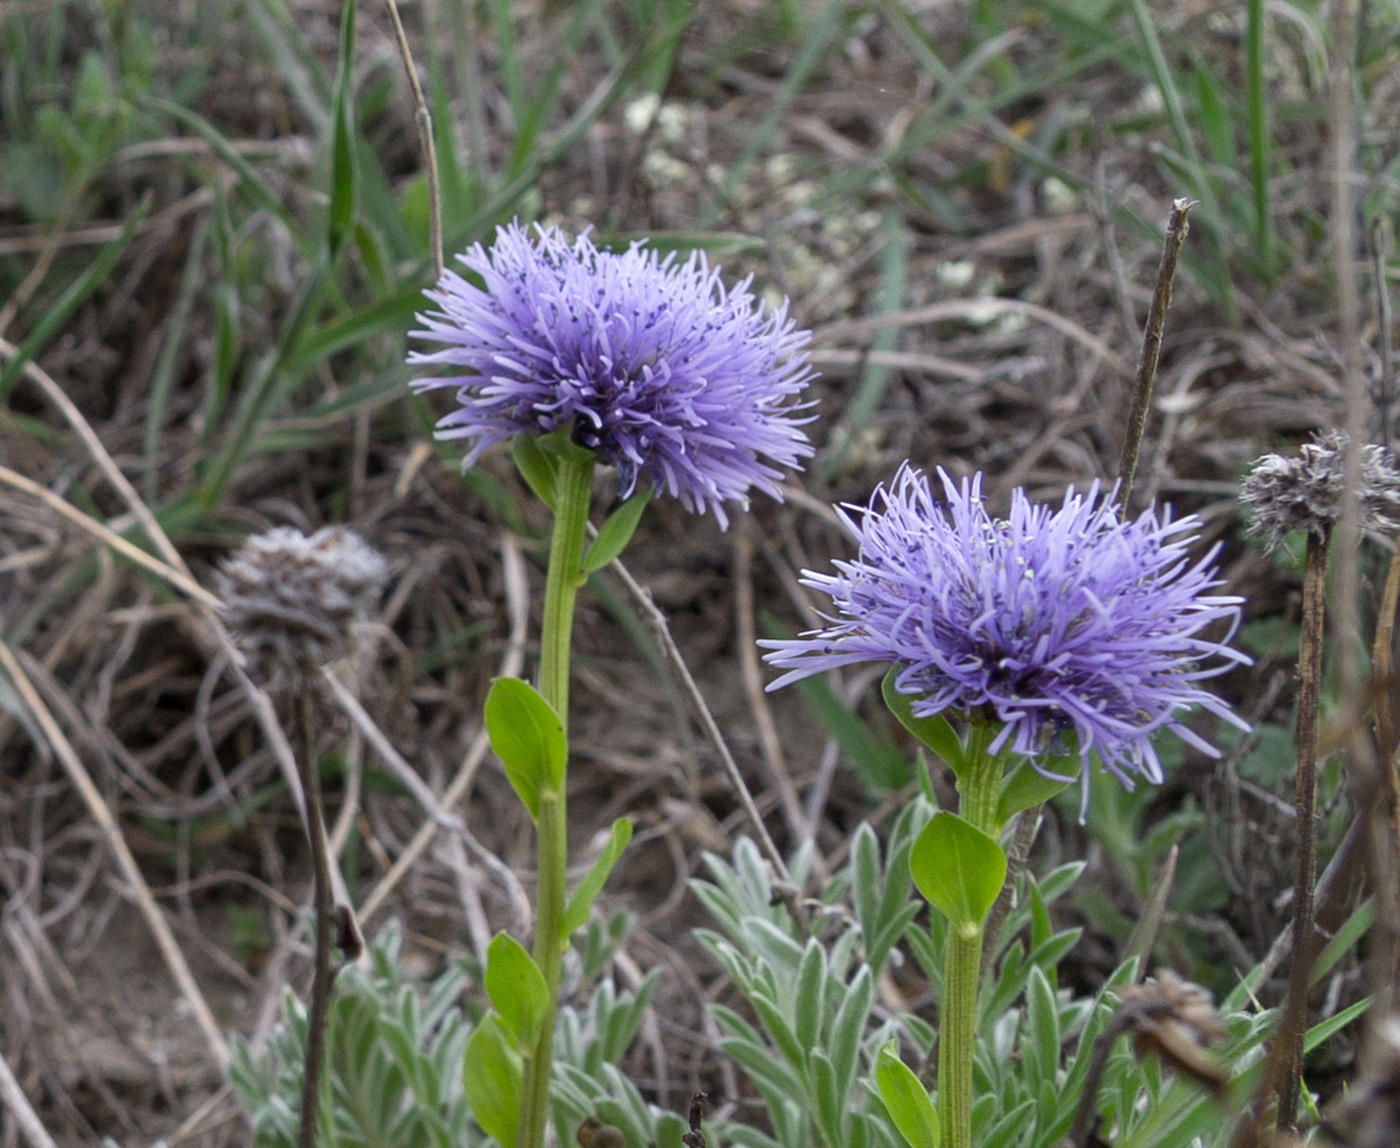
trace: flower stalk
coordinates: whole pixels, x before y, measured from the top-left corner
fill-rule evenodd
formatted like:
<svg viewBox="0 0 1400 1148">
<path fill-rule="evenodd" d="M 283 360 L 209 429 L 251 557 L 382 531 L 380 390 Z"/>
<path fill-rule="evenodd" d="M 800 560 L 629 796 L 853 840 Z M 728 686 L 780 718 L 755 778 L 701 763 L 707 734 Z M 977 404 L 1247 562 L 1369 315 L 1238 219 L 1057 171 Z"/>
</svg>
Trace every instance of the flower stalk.
<svg viewBox="0 0 1400 1148">
<path fill-rule="evenodd" d="M 1309 533 L 1306 551 L 1298 673 L 1299 687 L 1296 739 L 1297 744 L 1295 876 L 1289 997 L 1278 1039 L 1283 1043 L 1284 1077 L 1280 1083 L 1277 1128 L 1282 1132 L 1294 1129 L 1301 1084 L 1303 1044 L 1307 1025 L 1307 999 L 1311 978 L 1315 908 L 1317 814 L 1316 809 L 1317 737 L 1325 621 L 1325 588 L 1330 529 Z"/>
<path fill-rule="evenodd" d="M 944 1148 L 972 1148 L 973 1068 L 978 998 L 986 920 L 966 923 L 951 922 L 945 954 L 943 996 L 940 1006 L 938 1107 Z M 1001 836 L 996 814 L 1006 758 L 987 752 L 998 727 L 987 724 L 973 724 L 969 734 L 966 761 L 958 777 L 959 815 L 995 841 Z"/>
<path fill-rule="evenodd" d="M 548 1004 L 535 1046 L 525 1058 L 519 1148 L 542 1148 L 548 1120 L 553 1038 L 564 941 L 563 930 L 567 874 L 567 780 L 556 787 L 542 787 L 539 793 L 537 823 L 538 882 L 533 957 L 544 978 Z M 540 693 L 559 716 L 567 740 L 571 637 L 577 594 L 583 580 L 582 564 L 596 456 L 591 451 L 571 446 L 559 453 L 554 490 L 554 522 L 547 578 L 541 645 Z"/>
<path fill-rule="evenodd" d="M 298 712 L 299 741 L 297 759 L 305 803 L 313 874 L 314 927 L 315 931 L 313 977 L 308 1013 L 301 1110 L 299 1120 L 298 1148 L 315 1148 L 319 1119 L 320 1084 L 324 1069 L 326 1034 L 333 984 L 338 971 L 332 964 L 333 899 L 329 849 L 315 750 L 314 693 L 308 689 L 299 699 Z"/>
</svg>

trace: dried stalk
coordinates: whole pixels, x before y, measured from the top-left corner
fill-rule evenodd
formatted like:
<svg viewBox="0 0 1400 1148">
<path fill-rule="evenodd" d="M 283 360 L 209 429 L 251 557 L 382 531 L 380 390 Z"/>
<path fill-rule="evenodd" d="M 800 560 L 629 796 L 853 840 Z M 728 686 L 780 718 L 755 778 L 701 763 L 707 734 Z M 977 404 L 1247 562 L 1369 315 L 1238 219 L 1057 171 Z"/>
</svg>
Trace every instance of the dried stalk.
<svg viewBox="0 0 1400 1148">
<path fill-rule="evenodd" d="M 1173 203 L 1167 226 L 1164 247 L 1144 333 L 1143 346 L 1136 374 L 1127 431 L 1118 471 L 1121 487 L 1119 495 L 1120 505 L 1126 508 L 1129 504 L 1159 360 L 1167 313 L 1171 302 L 1173 283 L 1181 250 L 1189 229 L 1187 218 L 1192 202 L 1179 197 Z"/>
</svg>

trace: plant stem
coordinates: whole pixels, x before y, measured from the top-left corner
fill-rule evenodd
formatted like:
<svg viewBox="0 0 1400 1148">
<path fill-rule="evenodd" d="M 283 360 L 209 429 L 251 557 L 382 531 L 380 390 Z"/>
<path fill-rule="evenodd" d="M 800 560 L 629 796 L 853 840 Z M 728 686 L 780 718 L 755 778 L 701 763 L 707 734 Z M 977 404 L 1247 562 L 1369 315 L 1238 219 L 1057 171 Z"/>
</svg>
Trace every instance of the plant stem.
<svg viewBox="0 0 1400 1148">
<path fill-rule="evenodd" d="M 567 824 L 566 781 L 557 788 L 540 788 L 537 821 L 538 867 L 536 918 L 533 957 L 544 977 L 549 1003 L 536 1045 L 525 1058 L 519 1148 L 542 1148 L 548 1122 L 552 1048 L 563 947 L 562 923 L 566 901 Z M 579 448 L 562 451 L 555 477 L 555 517 L 548 570 L 541 644 L 540 692 L 558 714 L 567 738 L 569 675 L 572 624 L 577 593 L 582 581 L 582 562 L 595 462 L 594 454 Z"/>
<path fill-rule="evenodd" d="M 1118 473 L 1120 484 L 1119 501 L 1126 515 L 1128 509 L 1140 450 L 1148 414 L 1177 264 L 1189 227 L 1187 217 L 1193 203 L 1180 197 L 1174 201 L 1168 223 L 1162 258 L 1145 328 L 1142 350 L 1135 379 L 1126 437 Z"/>
<path fill-rule="evenodd" d="M 1283 1076 L 1279 1084 L 1278 1130 L 1287 1131 L 1294 1127 L 1301 1082 L 1302 1054 L 1307 1018 L 1307 1001 L 1311 977 L 1315 912 L 1314 887 L 1316 880 L 1316 748 L 1325 615 L 1325 586 L 1329 535 L 1309 533 L 1304 574 L 1298 677 L 1296 812 L 1296 871 L 1293 904 L 1292 952 L 1288 1000 L 1279 1031 Z"/>
<path fill-rule="evenodd" d="M 945 954 L 943 997 L 940 1010 L 938 1102 L 943 1148 L 972 1148 L 971 1121 L 973 1097 L 972 1083 L 978 994 L 985 923 L 979 921 L 975 927 L 950 925 Z M 995 840 L 1001 835 L 996 816 L 1005 759 L 985 752 L 996 729 L 989 725 L 973 725 L 968 741 L 968 760 L 958 779 L 960 816 Z"/>
<path fill-rule="evenodd" d="M 298 1148 L 313 1148 L 317 1136 L 320 1090 L 331 993 L 335 972 L 331 965 L 332 936 L 334 911 L 326 828 L 323 815 L 319 777 L 315 756 L 314 691 L 308 684 L 299 698 L 299 743 L 297 757 L 305 804 L 313 870 L 314 928 L 314 969 L 308 1017 Z"/>
</svg>

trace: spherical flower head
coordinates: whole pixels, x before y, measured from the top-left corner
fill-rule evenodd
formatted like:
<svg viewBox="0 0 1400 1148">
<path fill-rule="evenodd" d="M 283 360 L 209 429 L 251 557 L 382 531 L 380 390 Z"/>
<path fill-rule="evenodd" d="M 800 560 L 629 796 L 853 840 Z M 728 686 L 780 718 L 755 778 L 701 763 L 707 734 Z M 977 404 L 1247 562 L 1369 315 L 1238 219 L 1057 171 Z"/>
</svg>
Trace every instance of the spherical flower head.
<svg viewBox="0 0 1400 1148">
<path fill-rule="evenodd" d="M 981 501 L 981 475 L 957 485 L 939 469 L 946 502 L 938 503 L 925 476 L 905 463 L 888 488 L 878 488 L 870 506 L 840 512 L 860 546 L 854 561 L 836 561 L 836 574 L 804 573 L 803 583 L 830 596 L 836 609 L 827 626 L 797 639 L 765 642 L 768 662 L 788 670 L 769 689 L 836 667 L 863 662 L 894 662 L 896 690 L 913 698 L 912 711 L 919 718 L 944 713 L 972 722 L 1001 724 L 989 752 L 1015 752 L 1038 766 L 1066 753 L 1071 732 L 1085 767 L 1093 754 L 1129 787 L 1138 774 L 1159 782 L 1163 774 L 1151 738 L 1164 726 L 1213 757 L 1217 752 L 1178 721 L 1183 710 L 1197 705 L 1244 729 L 1229 707 L 1196 683 L 1248 658 L 1202 635 L 1217 620 L 1237 625 L 1241 598 L 1208 595 L 1217 584 L 1209 555 L 1194 564 L 1188 555 L 1197 519 L 1159 520 L 1151 510 L 1130 523 L 1120 520 L 1113 493 L 1102 497 L 1097 483 L 1084 495 L 1069 492 L 1058 510 L 1034 505 L 1017 489 L 1006 521 L 992 519 Z"/>
<path fill-rule="evenodd" d="M 220 611 L 236 645 L 246 657 L 248 675 L 261 684 L 294 687 L 312 682 L 319 668 L 354 654 L 360 648 L 364 626 L 380 595 L 387 570 L 386 561 L 358 535 L 341 527 L 326 527 L 308 537 L 295 528 L 281 527 L 248 538 L 240 549 L 219 568 L 216 587 L 223 601 Z"/>
<path fill-rule="evenodd" d="M 1321 539 L 1341 517 L 1345 503 L 1347 435 L 1334 430 L 1303 446 L 1297 456 L 1270 454 L 1256 460 L 1245 480 L 1241 498 L 1252 513 L 1251 531 L 1264 537 L 1271 551 L 1292 531 L 1305 531 Z M 1400 474 L 1389 451 L 1369 443 L 1360 447 L 1360 472 L 1357 493 L 1361 529 L 1392 532 L 1400 528 Z"/>
<path fill-rule="evenodd" d="M 803 431 L 805 406 L 795 400 L 813 376 L 804 351 L 810 335 L 796 330 L 786 308 L 770 313 L 749 293 L 749 280 L 727 289 L 701 252 L 681 261 L 634 244 L 621 254 L 599 250 L 585 234 L 571 244 L 557 228 L 536 228 L 533 237 L 515 224 L 499 229 L 489 252 L 478 243 L 459 258 L 481 286 L 448 269 L 428 296 L 440 309 L 419 317 L 425 328 L 413 336 L 445 345 L 440 350 L 410 354 L 410 363 L 448 366 L 452 374 L 414 380 L 416 390 L 456 388 L 458 407 L 438 422 L 438 438 L 470 440 L 467 467 L 489 446 L 523 433 L 544 435 L 571 424 L 573 439 L 619 470 L 624 496 L 641 481 L 680 500 L 691 512 L 712 509 L 725 526 L 724 501 L 744 500 L 751 486 L 780 499 L 779 477 L 814 452 Z"/>
</svg>

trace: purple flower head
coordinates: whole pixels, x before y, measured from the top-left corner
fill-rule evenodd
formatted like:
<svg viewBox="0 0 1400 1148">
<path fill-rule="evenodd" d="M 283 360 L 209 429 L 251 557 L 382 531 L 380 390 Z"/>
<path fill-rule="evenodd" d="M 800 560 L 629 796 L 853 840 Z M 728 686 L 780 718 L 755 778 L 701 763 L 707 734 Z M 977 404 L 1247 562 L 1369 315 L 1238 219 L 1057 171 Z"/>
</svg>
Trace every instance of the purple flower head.
<svg viewBox="0 0 1400 1148">
<path fill-rule="evenodd" d="M 916 697 L 911 710 L 921 718 L 943 713 L 1002 724 L 990 752 L 1014 752 L 1037 764 L 1066 752 L 1064 735 L 1073 732 L 1084 765 L 1093 754 L 1129 787 L 1137 774 L 1158 783 L 1163 775 L 1150 739 L 1163 726 L 1213 757 L 1218 753 L 1177 720 L 1186 707 L 1199 706 L 1242 728 L 1248 728 L 1224 702 L 1195 684 L 1249 658 L 1201 635 L 1217 619 L 1238 623 L 1240 598 L 1207 595 L 1215 586 L 1214 551 L 1193 565 L 1188 552 L 1200 522 L 1192 516 L 1173 523 L 1148 511 L 1132 522 L 1121 521 L 1113 494 L 1102 496 L 1097 483 L 1084 496 L 1069 492 L 1058 510 L 1034 505 L 1017 489 L 1006 521 L 992 519 L 981 500 L 981 475 L 957 485 L 940 469 L 946 504 L 937 503 L 926 477 L 905 463 L 888 488 L 878 488 L 870 506 L 841 513 L 860 545 L 856 560 L 835 562 L 837 574 L 804 573 L 803 583 L 832 597 L 836 611 L 827 627 L 794 640 L 768 641 L 767 661 L 787 670 L 769 689 L 852 662 L 895 662 L 897 691 Z"/>
<path fill-rule="evenodd" d="M 417 337 L 445 345 L 441 350 L 412 353 L 410 363 L 447 365 L 453 374 L 414 380 L 416 390 L 456 387 L 458 407 L 439 421 L 438 437 L 471 439 L 467 467 L 488 447 L 524 432 L 543 436 L 572 422 L 574 439 L 618 470 L 625 496 L 643 479 L 659 492 L 671 493 L 693 512 L 713 509 L 722 526 L 727 523 L 722 503 L 745 498 L 750 485 L 780 499 L 779 477 L 814 452 L 802 430 L 804 406 L 794 401 L 813 376 L 804 352 L 810 334 L 796 330 L 785 309 L 768 314 L 743 283 L 727 289 L 701 252 L 681 261 L 634 244 L 621 254 L 599 250 L 585 234 L 570 244 L 557 228 L 536 228 L 533 236 L 515 224 L 499 229 L 490 252 L 477 243 L 459 259 L 483 281 L 480 288 L 449 269 L 428 296 L 441 309 L 422 316 Z"/>
</svg>

